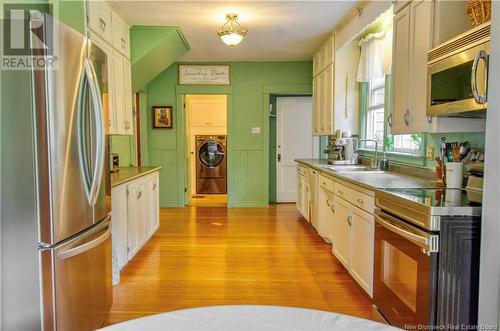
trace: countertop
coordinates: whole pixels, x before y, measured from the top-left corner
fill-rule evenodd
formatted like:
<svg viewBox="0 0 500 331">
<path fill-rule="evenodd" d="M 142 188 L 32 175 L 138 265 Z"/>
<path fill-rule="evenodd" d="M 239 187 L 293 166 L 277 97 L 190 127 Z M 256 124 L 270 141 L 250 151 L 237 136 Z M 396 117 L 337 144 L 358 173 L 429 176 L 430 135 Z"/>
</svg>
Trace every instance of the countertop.
<svg viewBox="0 0 500 331">
<path fill-rule="evenodd" d="M 372 190 L 378 189 L 401 188 L 434 188 L 438 187 L 435 181 L 393 172 L 377 173 L 372 173 L 360 171 L 356 172 L 343 172 L 341 173 L 332 171 L 325 168 L 328 164 L 325 159 L 298 159 L 294 161 L 313 168 L 325 174 L 363 187 Z"/>
<path fill-rule="evenodd" d="M 160 170 L 162 168 L 159 166 L 150 166 L 146 167 L 119 167 L 119 171 L 111 174 L 111 187 L 115 187 L 133 180 Z"/>
</svg>

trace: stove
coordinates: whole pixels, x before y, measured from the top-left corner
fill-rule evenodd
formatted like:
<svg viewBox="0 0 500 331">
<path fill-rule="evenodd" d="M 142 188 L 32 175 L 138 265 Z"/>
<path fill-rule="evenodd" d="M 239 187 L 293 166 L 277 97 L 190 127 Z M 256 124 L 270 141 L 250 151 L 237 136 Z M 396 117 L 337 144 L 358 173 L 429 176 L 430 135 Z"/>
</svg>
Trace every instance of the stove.
<svg viewBox="0 0 500 331">
<path fill-rule="evenodd" d="M 480 225 L 481 205 L 475 201 L 482 201 L 473 195 L 481 192 L 458 189 L 433 188 L 399 189 L 377 189 L 376 196 L 374 253 L 374 304 L 391 325 L 402 328 L 457 329 L 462 325 L 476 325 L 480 242 Z"/>
<path fill-rule="evenodd" d="M 379 208 L 394 215 L 402 218 L 411 223 L 429 231 L 439 231 L 440 227 L 440 219 L 444 216 L 481 216 L 481 203 L 477 202 L 482 200 L 477 198 L 477 192 L 469 190 L 440 188 L 430 189 L 419 188 L 413 189 L 392 189 L 379 189 L 376 194 L 376 203 Z"/>
</svg>

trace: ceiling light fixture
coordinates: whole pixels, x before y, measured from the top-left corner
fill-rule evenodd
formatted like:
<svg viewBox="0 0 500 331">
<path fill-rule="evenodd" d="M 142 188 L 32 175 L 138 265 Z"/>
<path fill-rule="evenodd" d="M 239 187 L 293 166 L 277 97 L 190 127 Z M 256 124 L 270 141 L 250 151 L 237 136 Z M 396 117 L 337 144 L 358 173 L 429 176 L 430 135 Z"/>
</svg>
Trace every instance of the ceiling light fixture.
<svg viewBox="0 0 500 331">
<path fill-rule="evenodd" d="M 239 44 L 247 34 L 248 30 L 243 27 L 238 21 L 238 14 L 227 14 L 226 17 L 227 21 L 226 22 L 217 33 L 217 34 L 221 39 L 224 43 L 230 46 L 234 46 Z"/>
</svg>

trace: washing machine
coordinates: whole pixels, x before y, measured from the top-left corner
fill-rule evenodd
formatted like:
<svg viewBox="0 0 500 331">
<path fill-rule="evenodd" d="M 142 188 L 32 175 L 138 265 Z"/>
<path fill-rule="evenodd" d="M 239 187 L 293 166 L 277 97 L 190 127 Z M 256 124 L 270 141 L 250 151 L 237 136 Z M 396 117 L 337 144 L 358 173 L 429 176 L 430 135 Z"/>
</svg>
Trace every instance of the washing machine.
<svg viewBox="0 0 500 331">
<path fill-rule="evenodd" d="M 197 160 L 196 165 L 196 194 L 227 194 L 227 172 L 226 137 L 225 135 L 195 135 Z"/>
</svg>

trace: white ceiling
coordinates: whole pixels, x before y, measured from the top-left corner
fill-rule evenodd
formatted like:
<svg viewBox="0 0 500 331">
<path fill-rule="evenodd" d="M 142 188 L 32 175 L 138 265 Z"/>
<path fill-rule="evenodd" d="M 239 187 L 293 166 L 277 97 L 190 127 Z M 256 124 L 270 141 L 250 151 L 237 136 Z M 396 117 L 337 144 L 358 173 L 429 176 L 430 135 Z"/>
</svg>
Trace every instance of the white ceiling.
<svg viewBox="0 0 500 331">
<path fill-rule="evenodd" d="M 314 52 L 329 33 L 356 1 L 224 1 L 122 1 L 113 1 L 116 7 L 127 17 L 132 25 L 142 25 L 179 26 L 183 32 L 191 47 L 190 51 L 179 60 L 186 61 L 284 61 L 307 60 L 311 59 Z M 229 47 L 222 43 L 216 34 L 217 29 L 225 22 L 226 13 L 235 13 L 239 15 L 241 23 L 249 30 L 246 38 L 237 47 Z"/>
</svg>

